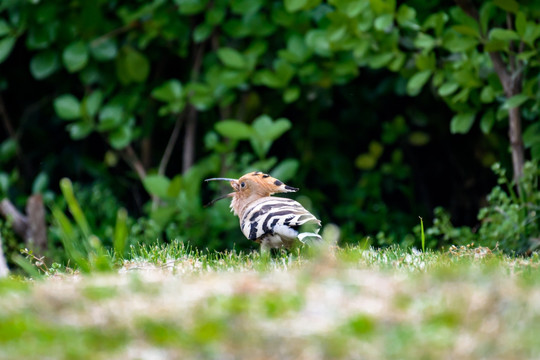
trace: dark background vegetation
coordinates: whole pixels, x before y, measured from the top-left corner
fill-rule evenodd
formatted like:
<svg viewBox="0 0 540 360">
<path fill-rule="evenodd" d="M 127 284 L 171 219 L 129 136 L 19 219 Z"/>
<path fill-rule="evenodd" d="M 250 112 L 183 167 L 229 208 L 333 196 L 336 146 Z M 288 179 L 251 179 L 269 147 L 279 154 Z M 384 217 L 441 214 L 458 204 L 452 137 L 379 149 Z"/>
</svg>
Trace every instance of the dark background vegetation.
<svg viewBox="0 0 540 360">
<path fill-rule="evenodd" d="M 474 241 L 518 251 L 530 250 L 537 233 L 537 168 L 531 163 L 522 190 L 511 185 L 513 163 L 508 138 L 509 108 L 518 106 L 525 134 L 525 159 L 536 160 L 539 155 L 540 131 L 537 125 L 538 7 L 534 2 L 497 1 L 467 2 L 459 1 L 401 2 L 377 0 L 340 1 L 294 0 L 221 1 L 187 0 L 123 1 L 48 1 L 35 4 L 25 1 L 3 0 L 0 7 L 0 196 L 15 204 L 22 214 L 30 194 L 43 194 L 48 244 L 41 251 L 60 258 L 65 238 L 98 239 L 106 246 L 113 246 L 121 209 L 127 209 L 128 241 L 150 243 L 178 238 L 198 247 L 216 249 L 255 247 L 243 238 L 225 201 L 207 209 L 201 206 L 226 188 L 201 183 L 205 177 L 221 176 L 236 177 L 255 169 L 269 172 L 293 186 L 301 187 L 298 197 L 324 221 L 340 226 L 342 243 L 398 244 L 419 246 L 419 215 L 426 221 L 431 247 Z M 10 254 L 34 241 L 13 231 L 13 220 L 7 215 L 0 224 L 6 250 Z M 506 91 L 492 62 L 496 53 L 509 69 L 523 74 L 516 93 Z M 70 178 L 88 226 L 82 225 L 59 186 L 61 178 Z M 512 231 L 496 231 L 492 226 L 503 224 Z M 496 174 L 490 169 L 496 162 L 502 164 Z M 74 226 L 71 234 L 61 214 Z M 168 144 L 171 159 L 163 161 Z M 497 184 L 500 191 L 487 198 Z"/>
</svg>

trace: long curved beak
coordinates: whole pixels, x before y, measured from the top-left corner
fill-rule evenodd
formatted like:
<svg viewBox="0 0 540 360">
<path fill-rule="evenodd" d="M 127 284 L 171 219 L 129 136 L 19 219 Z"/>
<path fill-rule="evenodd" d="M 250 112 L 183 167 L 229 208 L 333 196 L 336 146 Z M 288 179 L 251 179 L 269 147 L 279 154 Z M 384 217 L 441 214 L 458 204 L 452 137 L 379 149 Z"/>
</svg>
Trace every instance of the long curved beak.
<svg viewBox="0 0 540 360">
<path fill-rule="evenodd" d="M 208 207 L 212 206 L 215 202 L 219 201 L 219 200 L 234 196 L 234 193 L 230 193 L 221 196 L 211 201 L 205 205 L 204 206 L 205 208 Z"/>
<path fill-rule="evenodd" d="M 233 193 L 226 194 L 219 197 L 213 200 L 204 206 L 204 207 L 208 207 L 213 205 L 216 202 L 222 199 L 223 199 L 234 196 L 234 191 Z M 205 182 L 214 181 L 222 181 L 237 182 L 237 179 L 227 178 L 210 178 L 204 180 Z"/>
</svg>

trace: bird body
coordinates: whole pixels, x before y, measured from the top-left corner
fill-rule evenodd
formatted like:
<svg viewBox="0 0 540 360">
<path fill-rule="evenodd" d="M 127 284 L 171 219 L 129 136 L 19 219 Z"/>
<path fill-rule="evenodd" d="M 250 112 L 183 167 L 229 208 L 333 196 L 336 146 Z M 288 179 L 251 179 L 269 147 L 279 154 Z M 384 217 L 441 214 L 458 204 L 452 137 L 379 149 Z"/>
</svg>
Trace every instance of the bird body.
<svg viewBox="0 0 540 360">
<path fill-rule="evenodd" d="M 296 192 L 297 188 L 291 187 L 267 174 L 260 172 L 251 172 L 237 179 L 223 178 L 212 178 L 205 181 L 218 180 L 229 181 L 235 191 L 213 201 L 232 196 L 231 209 L 239 218 L 241 231 L 248 239 L 260 243 L 263 250 L 283 247 L 290 249 L 294 243 L 295 239 L 305 242 L 309 240 L 314 241 L 323 240 L 317 233 L 320 226 L 320 221 L 300 204 L 296 201 L 288 198 L 272 197 L 273 193 Z M 305 226 L 311 226 L 316 232 L 303 231 Z"/>
</svg>

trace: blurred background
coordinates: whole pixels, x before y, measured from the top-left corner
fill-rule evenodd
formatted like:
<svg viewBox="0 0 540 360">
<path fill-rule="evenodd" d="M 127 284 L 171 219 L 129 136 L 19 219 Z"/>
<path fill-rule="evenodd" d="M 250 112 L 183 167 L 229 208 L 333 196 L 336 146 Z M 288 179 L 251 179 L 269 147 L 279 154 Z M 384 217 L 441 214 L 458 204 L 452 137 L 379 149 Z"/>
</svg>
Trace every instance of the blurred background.
<svg viewBox="0 0 540 360">
<path fill-rule="evenodd" d="M 202 249 L 252 249 L 258 247 L 244 238 L 226 200 L 204 209 L 202 205 L 229 189 L 221 184 L 203 184 L 205 178 L 218 176 L 237 177 L 251 170 L 264 171 L 301 190 L 294 196 L 327 223 L 336 223 L 341 230 L 341 244 L 420 246 L 419 216 L 424 220 L 429 248 L 474 242 L 520 252 L 535 248 L 538 237 L 538 194 L 536 161 L 540 154 L 537 38 L 539 6 L 535 2 L 487 1 L 283 0 L 131 0 L 61 0 L 35 1 L 3 0 L 0 5 L 0 195 L 2 201 L 0 227 L 7 255 L 27 246 L 58 260 L 64 256 L 65 238 L 89 239 L 112 248 L 120 230 L 126 232 L 127 243 L 154 243 L 180 239 Z M 509 123 L 519 120 L 521 127 L 513 147 L 509 144 Z M 32 222 L 41 223 L 41 235 L 32 235 Z M 516 162 L 511 156 L 520 152 L 524 158 Z M 513 75 L 513 86 L 503 84 Z"/>
</svg>

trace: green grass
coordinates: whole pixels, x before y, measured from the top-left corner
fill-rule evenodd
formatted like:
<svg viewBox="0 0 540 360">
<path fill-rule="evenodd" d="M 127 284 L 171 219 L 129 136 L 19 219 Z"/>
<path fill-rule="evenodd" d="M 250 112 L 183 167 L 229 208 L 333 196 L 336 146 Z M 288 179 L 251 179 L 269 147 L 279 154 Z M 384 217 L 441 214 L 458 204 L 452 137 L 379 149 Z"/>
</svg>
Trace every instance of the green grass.
<svg viewBox="0 0 540 360">
<path fill-rule="evenodd" d="M 198 251 L 178 243 L 167 245 L 129 248 L 127 259 L 115 272 L 82 274 L 55 274 L 38 281 L 15 278 L 0 280 L 0 359 L 41 358 L 69 359 L 74 358 L 110 359 L 183 358 L 220 359 L 224 358 L 287 359 L 408 359 L 461 358 L 533 359 L 540 351 L 536 333 L 540 333 L 540 261 L 537 253 L 529 258 L 514 258 L 482 248 L 466 247 L 452 248 L 447 252 L 418 252 L 394 247 L 379 251 L 354 247 L 322 249 L 318 251 L 297 250 L 291 254 L 284 253 L 271 257 L 233 251 L 222 253 Z"/>
</svg>

